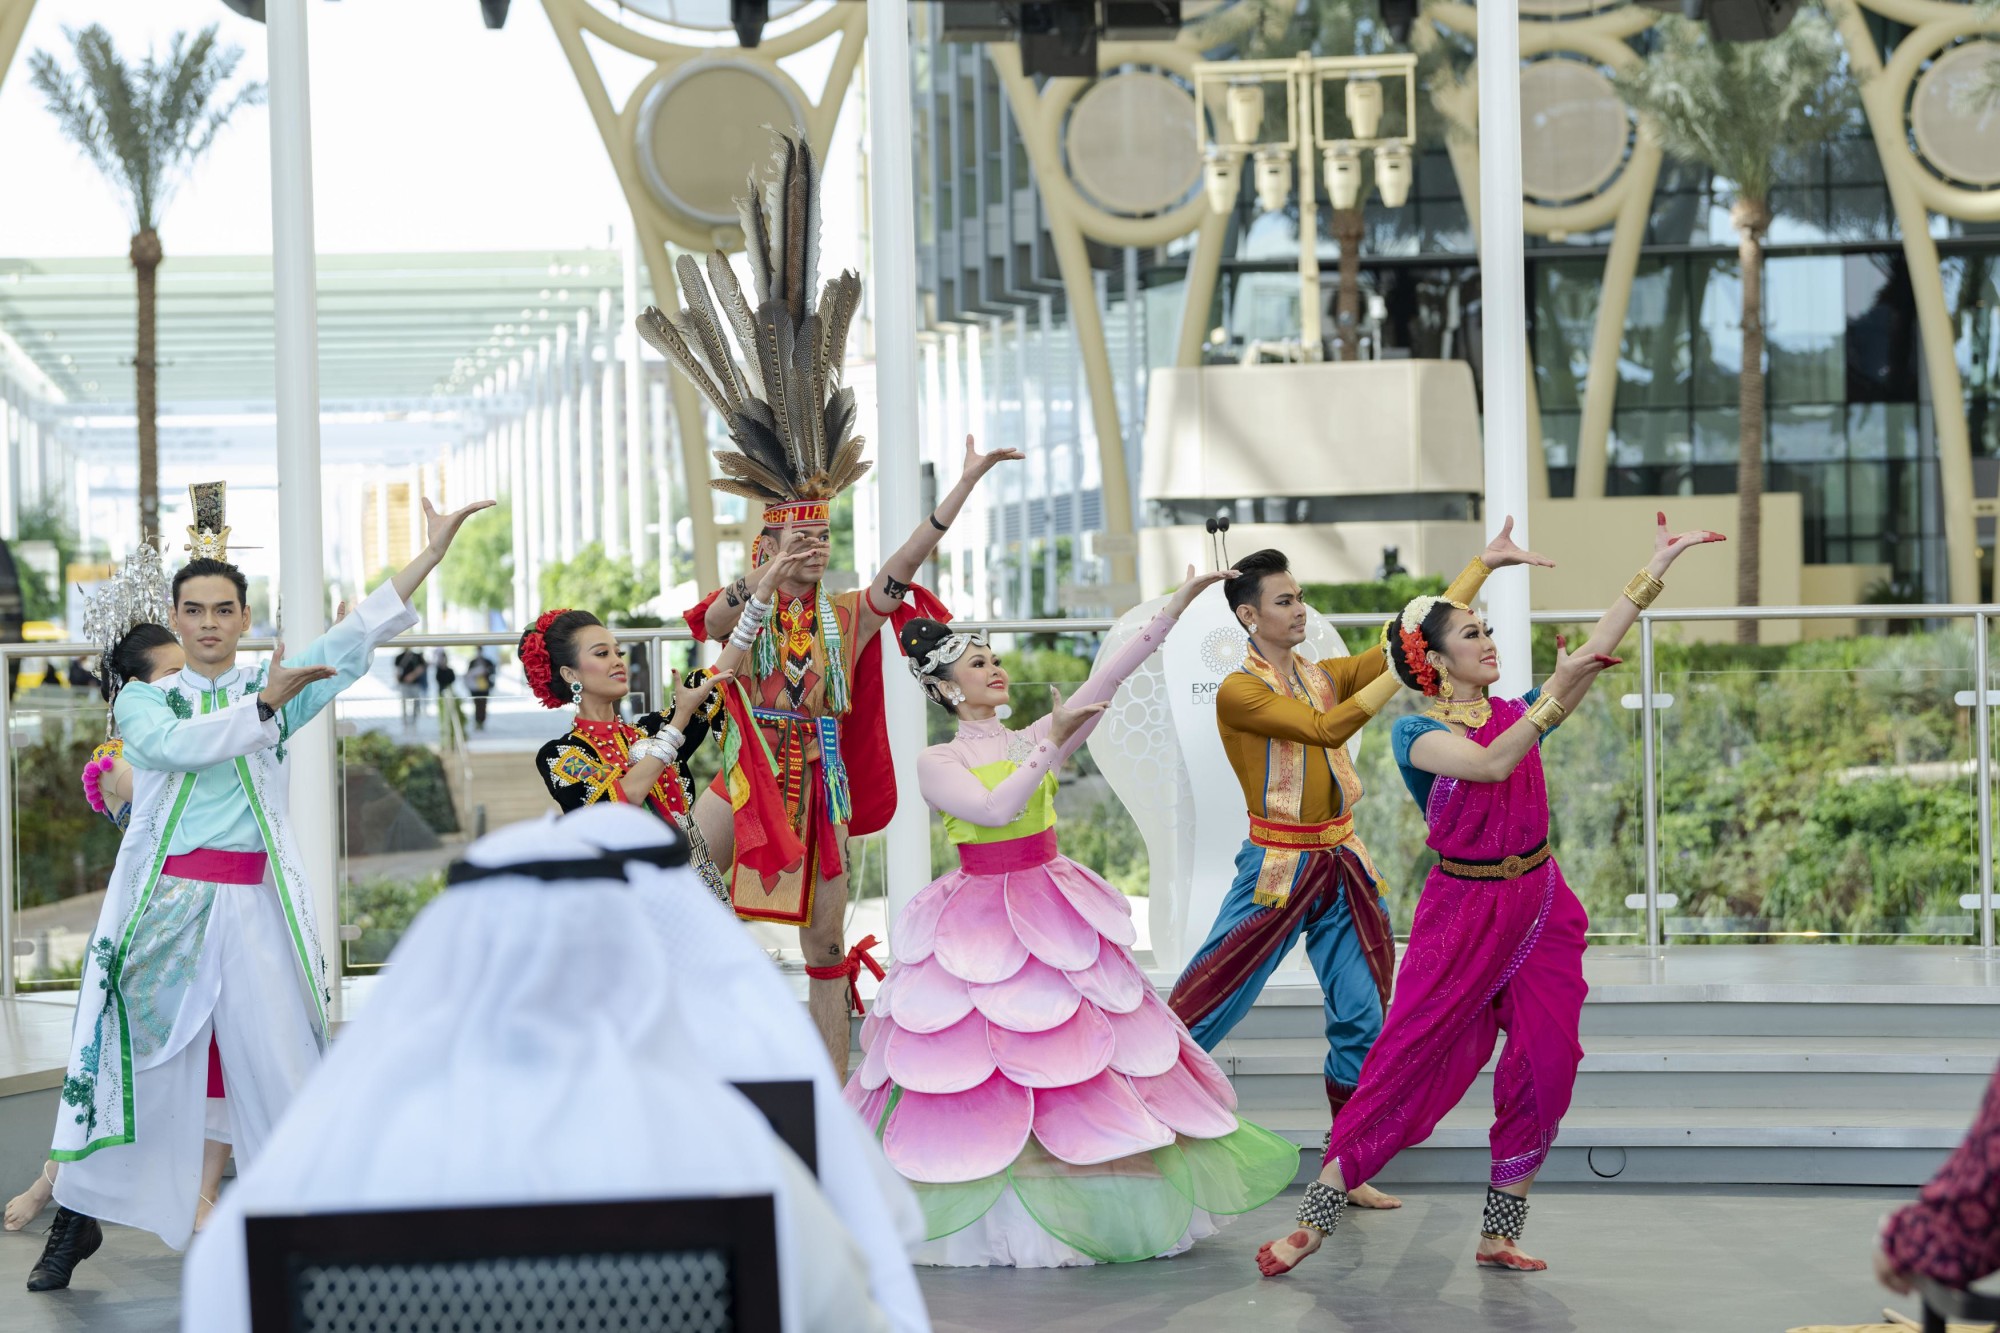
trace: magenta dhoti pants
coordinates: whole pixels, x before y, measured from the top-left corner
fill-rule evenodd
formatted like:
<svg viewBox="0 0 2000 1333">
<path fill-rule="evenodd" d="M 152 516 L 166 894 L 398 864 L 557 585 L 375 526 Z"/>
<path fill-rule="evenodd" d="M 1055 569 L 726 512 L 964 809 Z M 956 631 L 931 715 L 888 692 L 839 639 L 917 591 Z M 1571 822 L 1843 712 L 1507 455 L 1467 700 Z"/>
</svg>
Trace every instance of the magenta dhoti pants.
<svg viewBox="0 0 2000 1333">
<path fill-rule="evenodd" d="M 1515 881 L 1461 881 L 1432 868 L 1419 903 L 1383 1029 L 1363 1066 L 1357 1090 L 1334 1121 L 1325 1160 L 1339 1159 L 1347 1189 L 1371 1179 L 1401 1150 L 1423 1141 L 1464 1095 L 1491 1055 L 1499 1032 L 1507 1033 L 1493 1081 L 1492 1185 L 1505 1188 L 1539 1171 L 1568 1107 L 1582 1050 L 1578 1040 L 1580 1013 L 1587 990 L 1581 968 L 1587 917 L 1552 860 Z"/>
</svg>

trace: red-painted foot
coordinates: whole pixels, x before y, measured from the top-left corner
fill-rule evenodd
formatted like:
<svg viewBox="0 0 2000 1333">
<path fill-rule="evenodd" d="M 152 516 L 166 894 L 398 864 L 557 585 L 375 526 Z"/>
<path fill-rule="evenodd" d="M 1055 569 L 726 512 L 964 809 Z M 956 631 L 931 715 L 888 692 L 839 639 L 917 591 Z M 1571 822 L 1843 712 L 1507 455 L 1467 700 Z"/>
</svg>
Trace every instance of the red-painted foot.
<svg viewBox="0 0 2000 1333">
<path fill-rule="evenodd" d="M 1547 1262 L 1527 1255 L 1516 1249 L 1509 1247 L 1489 1253 L 1483 1252 L 1476 1255 L 1476 1265 L 1480 1267 L 1522 1272 L 1541 1272 L 1549 1268 Z"/>
<path fill-rule="evenodd" d="M 1320 1247 L 1321 1238 L 1318 1233 L 1306 1228 L 1300 1228 L 1281 1240 L 1265 1242 L 1257 1252 L 1256 1263 L 1264 1277 L 1275 1277 L 1290 1272 L 1300 1262 Z"/>
</svg>

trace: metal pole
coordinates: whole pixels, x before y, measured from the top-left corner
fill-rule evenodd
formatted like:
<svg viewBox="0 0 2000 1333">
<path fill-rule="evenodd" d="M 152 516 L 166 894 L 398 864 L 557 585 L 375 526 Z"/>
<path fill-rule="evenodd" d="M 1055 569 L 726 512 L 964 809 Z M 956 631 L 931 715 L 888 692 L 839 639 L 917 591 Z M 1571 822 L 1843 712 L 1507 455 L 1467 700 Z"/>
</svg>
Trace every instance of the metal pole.
<svg viewBox="0 0 2000 1333">
<path fill-rule="evenodd" d="M 622 261 L 622 316 L 618 345 L 623 361 L 625 470 L 627 515 L 626 524 L 630 550 L 635 563 L 643 564 L 646 553 L 646 494 L 649 480 L 646 459 L 646 421 L 644 395 L 646 372 L 635 324 L 640 308 L 638 292 L 639 260 L 635 228 L 625 228 Z M 650 511 L 664 524 L 665 496 Z M 671 583 L 671 566 L 662 568 L 662 590 Z"/>
<path fill-rule="evenodd" d="M 1640 622 L 1642 762 L 1642 833 L 1644 849 L 1645 937 L 1649 948 L 1663 944 L 1659 904 L 1658 787 L 1655 723 L 1655 670 L 1653 621 L 1642 615 Z"/>
<path fill-rule="evenodd" d="M 1315 151 L 1314 117 L 1308 100 L 1318 95 L 1311 52 L 1300 52 L 1298 72 L 1290 77 L 1293 151 L 1296 155 L 1299 220 L 1298 236 L 1301 307 L 1302 350 L 1305 361 L 1322 360 L 1324 345 L 1320 275 L 1317 250 L 1317 155 Z"/>
<path fill-rule="evenodd" d="M 15 769 L 12 739 L 10 686 L 14 661 L 0 656 L 0 958 L 4 958 L 4 970 L 0 970 L 0 997 L 11 998 L 16 992 L 16 963 L 13 947 L 16 922 L 15 913 L 17 904 L 15 830 Z"/>
<path fill-rule="evenodd" d="M 1988 665 L 1989 615 L 1981 610 L 1974 615 L 1974 731 L 1977 750 L 1976 781 L 1981 947 L 1989 950 L 1994 946 L 1992 764 L 1990 711 L 1988 705 L 1989 672 Z"/>
<path fill-rule="evenodd" d="M 1489 535 L 1510 515 L 1515 521 L 1514 538 L 1524 548 L 1529 545 L 1525 311 L 1520 125 L 1518 0 L 1491 0 L 1478 6 L 1478 92 L 1481 224 L 1479 229 L 1482 300 L 1482 364 L 1485 518 Z M 1515 697 L 1528 689 L 1532 677 L 1529 584 L 1523 572 L 1497 578 L 1486 596 L 1500 653 L 1501 677 L 1496 690 Z"/>
<path fill-rule="evenodd" d="M 876 431 L 880 558 L 886 560 L 905 535 L 923 521 L 918 419 L 917 289 L 914 256 L 918 253 L 913 181 L 909 9 L 904 0 L 868 0 L 866 91 L 869 162 L 868 177 L 877 397 Z M 887 908 L 891 929 L 902 907 L 930 879 L 928 815 L 917 790 L 915 761 L 924 744 L 924 704 L 892 642 L 880 653 L 886 678 L 885 709 L 898 789 L 897 810 L 885 833 Z"/>
<path fill-rule="evenodd" d="M 326 630 L 319 421 L 315 250 L 312 185 L 307 0 L 268 0 L 266 11 L 271 168 L 279 548 L 279 621 L 289 646 L 301 649 Z M 334 717 L 329 713 L 290 738 L 290 822 L 334 975 L 327 979 L 339 1015 L 340 889 L 338 853 Z"/>
</svg>

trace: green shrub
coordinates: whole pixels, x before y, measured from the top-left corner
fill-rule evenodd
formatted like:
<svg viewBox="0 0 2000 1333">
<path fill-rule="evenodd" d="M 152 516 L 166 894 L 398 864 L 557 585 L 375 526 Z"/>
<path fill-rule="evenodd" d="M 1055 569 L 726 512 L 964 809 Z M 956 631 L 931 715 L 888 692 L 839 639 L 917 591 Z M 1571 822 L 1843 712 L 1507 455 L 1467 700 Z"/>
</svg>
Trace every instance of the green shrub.
<svg viewBox="0 0 2000 1333">
<path fill-rule="evenodd" d="M 459 825 L 442 762 L 437 754 L 424 745 L 402 745 L 383 732 L 367 731 L 345 738 L 342 748 L 344 764 L 372 766 L 381 776 L 386 785 L 399 794 L 432 831 L 440 834 L 458 832 Z"/>
</svg>

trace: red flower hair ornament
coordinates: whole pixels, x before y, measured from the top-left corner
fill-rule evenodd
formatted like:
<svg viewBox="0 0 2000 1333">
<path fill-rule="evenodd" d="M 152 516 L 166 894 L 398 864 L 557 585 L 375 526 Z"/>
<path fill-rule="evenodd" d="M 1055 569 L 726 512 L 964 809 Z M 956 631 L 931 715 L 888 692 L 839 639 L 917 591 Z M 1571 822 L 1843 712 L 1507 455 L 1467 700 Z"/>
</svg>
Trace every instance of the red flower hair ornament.
<svg viewBox="0 0 2000 1333">
<path fill-rule="evenodd" d="M 1403 656 L 1411 677 L 1426 696 L 1432 696 L 1438 693 L 1438 678 L 1436 668 L 1428 660 L 1429 647 L 1421 631 L 1406 628 L 1398 630 Z"/>
<path fill-rule="evenodd" d="M 546 643 L 546 631 L 557 619 L 569 613 L 570 607 L 549 610 L 538 618 L 530 632 L 523 637 L 519 652 L 525 675 L 534 695 L 546 708 L 555 709 L 563 707 L 570 702 L 555 689 L 553 670 Z"/>
</svg>

